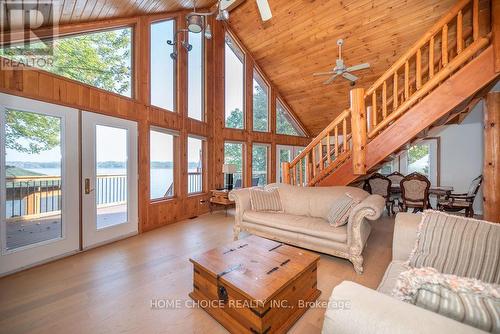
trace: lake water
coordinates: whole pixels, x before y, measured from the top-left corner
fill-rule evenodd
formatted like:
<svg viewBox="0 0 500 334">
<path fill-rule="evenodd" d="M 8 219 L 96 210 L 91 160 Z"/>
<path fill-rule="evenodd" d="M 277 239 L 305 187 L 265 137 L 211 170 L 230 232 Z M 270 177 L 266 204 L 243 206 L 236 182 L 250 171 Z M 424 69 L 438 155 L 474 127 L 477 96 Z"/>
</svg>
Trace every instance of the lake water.
<svg viewBox="0 0 500 334">
<path fill-rule="evenodd" d="M 173 168 L 152 168 L 150 174 L 150 180 L 151 198 L 162 198 L 165 194 L 173 181 Z M 7 201 L 6 206 L 7 216 L 18 215 L 23 213 L 26 207 L 25 203 L 20 203 L 18 199 L 13 201 Z M 56 168 L 31 168 L 26 170 L 28 170 L 46 175 L 55 176 L 60 176 L 60 169 Z M 99 168 L 97 171 L 99 175 L 121 175 L 125 174 L 125 169 L 117 168 Z M 42 201 L 41 205 L 42 207 L 42 212 L 49 211 L 52 209 L 57 209 L 58 200 L 55 197 L 55 204 L 46 204 Z M 108 187 L 111 189 L 111 182 Z"/>
</svg>

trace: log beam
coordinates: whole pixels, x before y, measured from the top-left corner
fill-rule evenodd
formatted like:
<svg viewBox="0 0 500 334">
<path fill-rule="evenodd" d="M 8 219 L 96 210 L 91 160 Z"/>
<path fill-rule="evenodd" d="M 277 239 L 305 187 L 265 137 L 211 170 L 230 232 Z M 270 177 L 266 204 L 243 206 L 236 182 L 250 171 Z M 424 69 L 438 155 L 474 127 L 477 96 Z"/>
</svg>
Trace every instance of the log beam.
<svg viewBox="0 0 500 334">
<path fill-rule="evenodd" d="M 367 133 L 366 111 L 364 99 L 364 88 L 355 88 L 350 91 L 351 124 L 352 141 L 353 171 L 355 175 L 362 175 L 366 174 L 366 155 Z M 346 138 L 345 133 L 344 134 L 344 138 Z"/>
<path fill-rule="evenodd" d="M 483 183 L 484 219 L 490 221 L 500 223 L 500 194 L 498 191 L 500 188 L 500 92 L 489 92 L 486 98 L 486 107 L 484 113 L 484 160 L 483 173 L 484 179 Z"/>
</svg>

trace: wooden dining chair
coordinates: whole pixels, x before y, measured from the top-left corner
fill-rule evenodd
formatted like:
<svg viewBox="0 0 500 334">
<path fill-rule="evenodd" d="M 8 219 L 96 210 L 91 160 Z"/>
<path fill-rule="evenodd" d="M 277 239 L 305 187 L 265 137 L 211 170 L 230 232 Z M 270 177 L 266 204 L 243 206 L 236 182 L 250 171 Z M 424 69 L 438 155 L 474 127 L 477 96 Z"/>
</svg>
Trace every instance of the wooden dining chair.
<svg viewBox="0 0 500 334">
<path fill-rule="evenodd" d="M 386 208 L 389 216 L 394 213 L 393 208 L 394 203 L 391 198 L 390 187 L 391 189 L 391 180 L 379 173 L 375 173 L 369 177 L 366 181 L 364 188 L 371 194 L 376 194 L 382 196 L 386 201 Z"/>
<path fill-rule="evenodd" d="M 410 208 L 414 208 L 413 212 L 422 211 L 430 207 L 429 200 L 429 189 L 431 184 L 429 180 L 423 175 L 419 173 L 415 172 L 404 177 L 400 182 L 401 194 L 402 202 L 399 208 L 403 211 L 407 211 L 409 207 Z"/>
<path fill-rule="evenodd" d="M 400 207 L 402 203 L 401 194 L 401 190 L 399 189 L 396 191 L 392 190 L 395 188 L 399 188 L 401 180 L 404 178 L 404 175 L 397 171 L 394 172 L 386 176 L 387 178 L 391 180 L 391 199 L 394 203 L 394 207 L 395 206 L 397 201 L 397 206 Z"/>
<path fill-rule="evenodd" d="M 472 180 L 471 184 L 467 193 L 455 194 L 450 194 L 446 196 L 444 200 L 438 202 L 438 210 L 442 211 L 455 212 L 459 212 L 465 209 L 465 215 L 468 217 L 473 217 L 474 213 L 473 206 L 474 200 L 481 185 L 483 180 L 483 176 L 481 175 Z"/>
</svg>

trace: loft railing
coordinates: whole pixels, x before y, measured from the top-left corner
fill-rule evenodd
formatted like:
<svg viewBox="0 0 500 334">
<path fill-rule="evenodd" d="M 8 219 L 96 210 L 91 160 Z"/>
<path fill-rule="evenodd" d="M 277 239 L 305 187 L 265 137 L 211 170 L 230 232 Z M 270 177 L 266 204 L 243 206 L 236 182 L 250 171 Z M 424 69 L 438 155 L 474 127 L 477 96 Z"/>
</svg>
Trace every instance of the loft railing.
<svg viewBox="0 0 500 334">
<path fill-rule="evenodd" d="M 461 0 L 444 16 L 434 25 L 368 89 L 358 88 L 351 90 L 350 108 L 342 113 L 329 125 L 290 163 L 282 163 L 283 182 L 303 186 L 315 184 L 339 167 L 346 160 L 352 156 L 354 174 L 362 175 L 366 173 L 366 144 L 396 120 L 458 70 L 478 55 L 490 42 L 490 26 L 488 16 L 480 17 L 478 0 Z M 340 125 L 345 143 L 339 140 L 339 129 Z"/>
<path fill-rule="evenodd" d="M 370 140 L 407 111 L 422 98 L 431 92 L 442 82 L 474 57 L 476 53 L 489 44 L 489 39 L 486 31 L 481 38 L 479 7 L 478 0 L 461 0 L 432 27 L 370 87 L 365 92 L 365 104 L 368 110 L 369 127 L 368 138 Z"/>
</svg>

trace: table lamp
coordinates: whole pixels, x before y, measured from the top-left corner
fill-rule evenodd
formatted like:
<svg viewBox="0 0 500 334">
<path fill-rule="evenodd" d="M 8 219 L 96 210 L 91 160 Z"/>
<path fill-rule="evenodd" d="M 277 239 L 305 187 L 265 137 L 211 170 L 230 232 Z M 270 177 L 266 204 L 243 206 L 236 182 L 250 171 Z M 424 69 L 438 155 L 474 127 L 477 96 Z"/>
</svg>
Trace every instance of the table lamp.
<svg viewBox="0 0 500 334">
<path fill-rule="evenodd" d="M 236 173 L 237 169 L 237 166 L 234 164 L 223 164 L 222 171 L 226 176 L 226 189 L 228 190 L 232 190 L 233 188 L 233 174 Z"/>
</svg>

